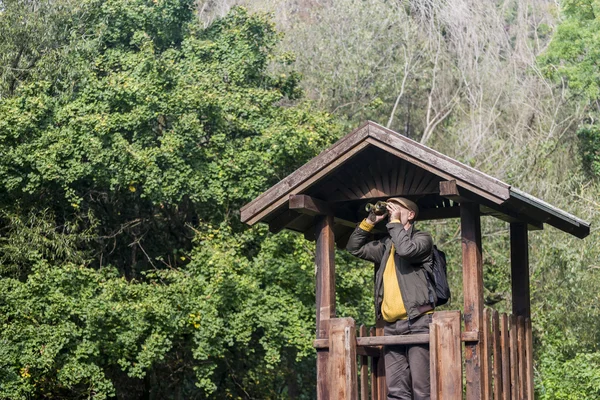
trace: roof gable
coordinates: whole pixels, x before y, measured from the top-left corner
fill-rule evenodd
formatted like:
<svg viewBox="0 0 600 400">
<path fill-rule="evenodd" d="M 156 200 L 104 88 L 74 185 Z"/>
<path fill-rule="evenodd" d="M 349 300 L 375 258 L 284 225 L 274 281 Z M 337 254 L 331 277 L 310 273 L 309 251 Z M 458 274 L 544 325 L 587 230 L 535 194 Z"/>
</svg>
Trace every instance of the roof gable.
<svg viewBox="0 0 600 400">
<path fill-rule="evenodd" d="M 314 224 L 314 215 L 290 210 L 290 196 L 309 196 L 329 209 L 337 218 L 343 236 L 352 225 L 361 219 L 360 205 L 370 200 L 395 196 L 411 197 L 427 212 L 421 213 L 420 219 L 430 219 L 456 216 L 457 204 L 466 199 L 479 203 L 485 214 L 494 215 L 508 221 L 521 221 L 539 229 L 545 222 L 581 238 L 589 235 L 589 224 L 532 196 L 513 188 L 503 182 L 373 122 L 368 121 L 335 143 L 327 149 L 246 205 L 241 210 L 241 221 L 252 225 L 260 221 L 270 223 L 272 231 L 288 228 L 309 234 Z"/>
</svg>

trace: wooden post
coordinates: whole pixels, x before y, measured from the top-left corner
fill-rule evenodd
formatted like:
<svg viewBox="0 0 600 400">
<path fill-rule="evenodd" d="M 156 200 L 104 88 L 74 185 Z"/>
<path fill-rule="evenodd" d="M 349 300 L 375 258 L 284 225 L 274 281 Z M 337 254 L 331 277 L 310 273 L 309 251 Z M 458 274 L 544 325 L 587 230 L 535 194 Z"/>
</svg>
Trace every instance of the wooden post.
<svg viewBox="0 0 600 400">
<path fill-rule="evenodd" d="M 523 223 L 510 223 L 511 266 L 512 296 L 512 305 L 513 315 L 518 316 L 522 316 L 525 318 L 530 318 L 530 301 L 529 278 L 528 240 L 528 235 L 527 224 Z"/>
<path fill-rule="evenodd" d="M 356 332 L 355 323 L 352 318 L 334 318 L 329 320 L 330 335 L 329 340 L 329 394 L 331 400 L 358 400 L 357 368 L 356 355 Z"/>
<path fill-rule="evenodd" d="M 430 326 L 430 359 L 431 381 L 431 400 L 462 400 L 462 357 L 460 311 L 444 311 L 434 313 L 432 323 Z"/>
<path fill-rule="evenodd" d="M 316 333 L 317 339 L 327 339 L 329 336 L 329 323 L 330 319 L 335 317 L 335 266 L 334 251 L 333 216 L 319 216 L 316 229 L 316 253 L 315 257 L 316 271 Z M 330 398 L 329 393 L 329 373 L 328 369 L 329 349 L 317 349 L 317 400 L 327 400 Z"/>
<path fill-rule="evenodd" d="M 479 204 L 465 202 L 460 205 L 461 221 L 463 276 L 464 308 L 465 331 L 482 332 L 483 318 L 483 282 L 482 263 L 481 230 Z M 480 400 L 482 396 L 483 371 L 481 367 L 482 341 L 465 343 L 466 379 L 466 399 L 471 400 Z"/>
</svg>

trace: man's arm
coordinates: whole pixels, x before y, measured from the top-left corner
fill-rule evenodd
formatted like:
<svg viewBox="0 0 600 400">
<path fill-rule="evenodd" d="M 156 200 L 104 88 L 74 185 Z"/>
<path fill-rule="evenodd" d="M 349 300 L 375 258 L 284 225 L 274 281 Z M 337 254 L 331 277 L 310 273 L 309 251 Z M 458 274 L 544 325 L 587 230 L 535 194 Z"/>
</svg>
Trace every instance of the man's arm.
<svg viewBox="0 0 600 400">
<path fill-rule="evenodd" d="M 355 228 L 348 241 L 346 248 L 351 254 L 359 258 L 377 263 L 380 263 L 383 257 L 385 250 L 384 242 L 379 240 L 369 241 L 370 231 L 374 228 L 374 224 L 370 224 L 368 220 L 364 220 L 360 225 Z"/>
<path fill-rule="evenodd" d="M 401 223 L 391 222 L 386 225 L 397 254 L 412 263 L 422 263 L 431 255 L 433 247 L 433 239 L 429 234 L 425 233 L 416 234 L 411 237 L 408 231 L 404 229 Z"/>
</svg>

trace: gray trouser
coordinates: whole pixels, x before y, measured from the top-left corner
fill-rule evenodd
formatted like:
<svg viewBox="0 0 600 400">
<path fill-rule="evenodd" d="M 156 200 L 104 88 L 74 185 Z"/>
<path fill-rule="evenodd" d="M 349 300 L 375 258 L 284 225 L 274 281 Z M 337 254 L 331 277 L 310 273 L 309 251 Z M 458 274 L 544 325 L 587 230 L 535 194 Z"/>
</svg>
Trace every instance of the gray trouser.
<svg viewBox="0 0 600 400">
<path fill-rule="evenodd" d="M 421 345 L 393 345 L 384 347 L 385 371 L 388 390 L 388 399 L 425 400 L 430 400 L 430 356 L 428 343 Z M 399 320 L 393 323 L 386 323 L 384 327 L 384 335 L 399 335 L 429 333 L 429 325 L 431 321 L 431 314 L 424 314 L 412 320 Z"/>
</svg>

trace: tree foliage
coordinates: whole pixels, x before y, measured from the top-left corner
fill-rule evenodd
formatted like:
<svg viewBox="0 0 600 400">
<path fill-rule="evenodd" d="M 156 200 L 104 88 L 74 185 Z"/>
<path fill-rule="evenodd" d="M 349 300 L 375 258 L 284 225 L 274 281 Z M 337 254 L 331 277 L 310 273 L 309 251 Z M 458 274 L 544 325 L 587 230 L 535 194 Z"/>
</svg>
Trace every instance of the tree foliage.
<svg viewBox="0 0 600 400">
<path fill-rule="evenodd" d="M 0 184 L 2 213 L 0 315 L 0 398 L 136 398 L 150 395 L 154 398 L 286 397 L 287 392 L 310 397 L 312 373 L 300 374 L 303 365 L 313 366 L 311 346 L 314 317 L 312 254 L 300 238 L 288 235 L 267 238 L 263 227 L 248 231 L 239 223 L 238 208 L 338 138 L 340 130 L 331 117 L 298 100 L 301 94 L 296 73 L 274 75 L 268 72 L 269 63 L 289 63 L 289 56 L 273 49 L 280 37 L 267 17 L 237 9 L 205 30 L 194 20 L 191 1 L 89 1 L 60 15 L 68 20 L 73 33 L 64 37 L 48 36 L 61 45 L 43 47 L 27 74 L 11 75 L 0 104 Z M 23 9 L 17 1 L 3 9 L 3 30 L 13 27 L 23 14 L 30 19 L 42 18 L 34 6 Z M 21 52 L 18 35 L 2 52 L 7 59 Z M 346 283 L 351 293 L 366 294 L 361 286 Z M 43 46 L 35 36 L 30 45 Z"/>
</svg>

